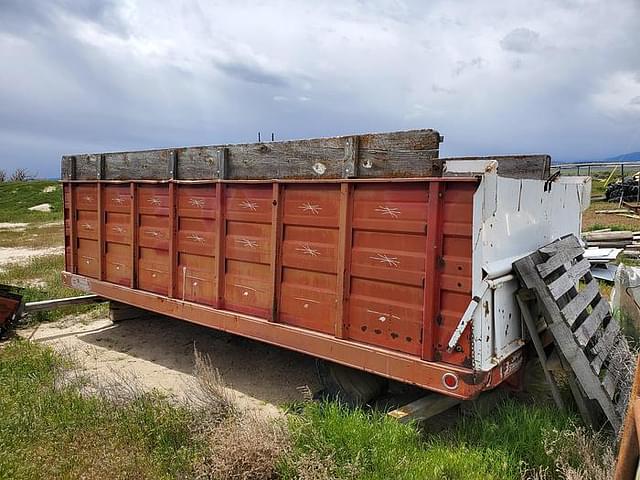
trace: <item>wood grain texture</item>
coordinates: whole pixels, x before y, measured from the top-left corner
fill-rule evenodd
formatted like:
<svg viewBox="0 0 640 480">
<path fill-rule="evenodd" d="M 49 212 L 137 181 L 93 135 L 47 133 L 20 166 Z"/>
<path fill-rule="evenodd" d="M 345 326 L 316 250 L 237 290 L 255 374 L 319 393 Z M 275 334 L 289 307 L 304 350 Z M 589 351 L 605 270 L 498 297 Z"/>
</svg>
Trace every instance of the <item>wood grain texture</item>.
<svg viewBox="0 0 640 480">
<path fill-rule="evenodd" d="M 353 173 L 364 178 L 381 177 L 418 177 L 441 176 L 442 165 L 438 157 L 440 136 L 435 130 L 414 130 L 410 131 L 264 143 L 190 147 L 129 152 L 104 153 L 104 180 L 168 180 L 172 178 L 193 180 L 227 178 L 233 180 L 343 178 L 345 163 L 352 162 Z M 63 155 L 61 169 L 62 180 L 96 180 L 99 155 L 95 154 Z"/>
<path fill-rule="evenodd" d="M 583 259 L 566 269 L 566 273 L 549 284 L 548 285 L 549 290 L 554 299 L 558 299 L 563 295 L 573 288 L 577 286 L 578 282 L 584 275 L 590 271 L 590 263 L 587 259 Z"/>
<path fill-rule="evenodd" d="M 592 366 L 595 372 L 599 374 L 601 370 L 602 366 L 612 350 L 613 347 L 620 331 L 620 324 L 616 321 L 610 321 L 605 330 L 592 350 L 595 357 L 592 361 Z"/>
<path fill-rule="evenodd" d="M 569 326 L 572 326 L 576 320 L 595 299 L 600 297 L 599 286 L 596 280 L 592 278 L 592 281 L 562 308 L 562 313 Z"/>
<path fill-rule="evenodd" d="M 602 325 L 606 318 L 610 316 L 608 301 L 604 298 L 600 298 L 598 303 L 586 319 L 582 323 L 579 328 L 575 331 L 575 335 L 578 342 L 584 349 L 596 332 Z"/>
<path fill-rule="evenodd" d="M 498 168 L 497 172 L 500 176 L 519 179 L 534 179 L 545 180 L 550 177 L 551 157 L 547 155 L 533 154 L 535 155 L 515 155 L 493 156 L 463 157 L 457 157 L 441 158 L 445 167 L 456 161 L 467 160 L 483 160 L 490 161 L 494 160 L 498 162 Z"/>
</svg>

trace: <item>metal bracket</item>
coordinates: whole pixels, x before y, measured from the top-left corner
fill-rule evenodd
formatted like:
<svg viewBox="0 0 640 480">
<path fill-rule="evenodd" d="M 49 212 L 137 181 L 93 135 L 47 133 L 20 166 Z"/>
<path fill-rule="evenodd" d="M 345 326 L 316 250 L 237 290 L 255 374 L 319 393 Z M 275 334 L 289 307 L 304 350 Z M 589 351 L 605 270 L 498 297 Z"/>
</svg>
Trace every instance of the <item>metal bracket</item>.
<svg viewBox="0 0 640 480">
<path fill-rule="evenodd" d="M 227 174 L 228 162 L 228 148 L 222 148 L 217 151 L 217 171 L 218 179 L 225 179 Z"/>
<path fill-rule="evenodd" d="M 345 146 L 345 152 L 343 162 L 343 167 L 342 178 L 354 178 L 358 176 L 358 168 L 359 146 L 359 136 L 348 137 Z"/>
<path fill-rule="evenodd" d="M 490 286 L 486 281 L 483 281 L 478 295 L 473 297 L 462 316 L 447 345 L 447 352 L 451 353 L 454 349 L 458 342 L 467 325 L 470 321 L 476 309 L 480 303 L 482 298 Z"/>
</svg>

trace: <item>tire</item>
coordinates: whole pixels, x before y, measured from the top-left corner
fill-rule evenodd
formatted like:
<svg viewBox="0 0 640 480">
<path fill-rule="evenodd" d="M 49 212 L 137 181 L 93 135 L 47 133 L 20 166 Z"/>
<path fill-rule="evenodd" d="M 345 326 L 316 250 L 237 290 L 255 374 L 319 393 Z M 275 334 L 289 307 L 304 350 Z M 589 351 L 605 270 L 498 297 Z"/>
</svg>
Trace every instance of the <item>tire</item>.
<svg viewBox="0 0 640 480">
<path fill-rule="evenodd" d="M 337 364 L 323 360 L 317 359 L 316 366 L 318 377 L 324 389 L 325 396 L 333 400 L 337 400 L 346 404 L 352 407 L 362 407 L 378 396 L 385 392 L 388 386 L 388 381 L 384 378 L 377 375 Z"/>
</svg>

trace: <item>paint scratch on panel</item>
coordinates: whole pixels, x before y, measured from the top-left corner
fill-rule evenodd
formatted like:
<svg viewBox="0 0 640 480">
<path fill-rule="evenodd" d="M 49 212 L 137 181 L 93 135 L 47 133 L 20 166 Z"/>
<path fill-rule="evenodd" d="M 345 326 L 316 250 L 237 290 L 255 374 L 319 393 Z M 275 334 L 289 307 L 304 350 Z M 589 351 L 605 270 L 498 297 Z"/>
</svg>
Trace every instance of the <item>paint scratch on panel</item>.
<svg viewBox="0 0 640 480">
<path fill-rule="evenodd" d="M 250 200 L 244 200 L 240 205 L 243 209 L 247 209 L 252 211 L 256 211 L 258 206 L 258 204 L 254 202 L 248 201 Z"/>
<path fill-rule="evenodd" d="M 375 210 L 375 211 L 380 213 L 383 215 L 388 215 L 393 218 L 398 218 L 401 212 L 398 208 L 379 205 Z"/>
<path fill-rule="evenodd" d="M 236 240 L 236 243 L 238 243 L 242 244 L 242 246 L 250 248 L 255 248 L 259 247 L 257 241 L 255 241 L 245 238 L 240 239 Z"/>
<path fill-rule="evenodd" d="M 306 202 L 304 203 L 297 208 L 302 209 L 303 212 L 308 212 L 314 215 L 318 215 L 321 209 L 323 208 L 318 205 L 312 204 L 310 202 Z"/>
<path fill-rule="evenodd" d="M 299 251 L 306 255 L 316 256 L 320 256 L 320 252 L 318 250 L 314 249 L 310 246 L 310 245 L 306 244 L 300 248 L 296 248 L 296 251 Z"/>
<path fill-rule="evenodd" d="M 389 266 L 395 267 L 399 267 L 399 263 L 398 257 L 395 257 L 380 253 L 379 253 L 374 256 L 368 257 L 371 259 L 385 264 Z"/>
</svg>

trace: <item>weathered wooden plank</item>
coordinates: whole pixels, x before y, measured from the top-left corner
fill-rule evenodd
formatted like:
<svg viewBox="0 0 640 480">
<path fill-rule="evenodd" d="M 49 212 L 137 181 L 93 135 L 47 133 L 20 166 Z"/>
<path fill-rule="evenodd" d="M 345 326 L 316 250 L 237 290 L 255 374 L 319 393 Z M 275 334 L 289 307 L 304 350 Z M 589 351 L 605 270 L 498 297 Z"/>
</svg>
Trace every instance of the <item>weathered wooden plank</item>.
<svg viewBox="0 0 640 480">
<path fill-rule="evenodd" d="M 105 153 L 105 179 L 114 180 L 169 179 L 170 166 L 173 160 L 172 155 L 173 150 L 169 149 L 155 150 L 117 153 Z M 95 175 L 92 177 L 87 177 L 87 179 L 94 179 Z M 78 169 L 82 163 L 78 161 Z"/>
<path fill-rule="evenodd" d="M 409 131 L 304 140 L 250 144 L 189 147 L 176 149 L 162 149 L 145 151 L 105 153 L 105 180 L 169 180 L 173 165 L 173 177 L 188 180 L 226 178 L 234 180 L 252 179 L 323 178 L 343 178 L 346 151 L 351 152 L 348 156 L 355 172 L 364 177 L 407 177 L 440 176 L 442 163 L 438 160 L 439 134 L 432 130 L 415 130 Z M 62 163 L 62 178 L 70 180 L 74 175 L 79 179 L 96 179 L 95 155 L 63 156 Z M 219 160 L 220 151 L 226 151 L 226 172 L 222 171 Z M 174 166 L 171 156 L 172 151 L 176 153 L 176 161 Z M 72 158 L 75 158 L 76 168 L 72 169 Z"/>
<path fill-rule="evenodd" d="M 562 308 L 562 313 L 569 326 L 572 326 L 573 324 L 580 315 L 599 295 L 599 287 L 596 280 L 592 279 L 583 290 L 578 293 L 573 299 Z"/>
<path fill-rule="evenodd" d="M 587 259 L 583 259 L 568 268 L 565 274 L 547 285 L 552 296 L 556 300 L 573 288 L 577 286 L 578 282 L 586 273 L 590 271 L 590 263 Z"/>
<path fill-rule="evenodd" d="M 602 382 L 603 387 L 611 399 L 614 399 L 615 391 L 622 374 L 622 369 L 616 368 L 609 368 L 606 372 L 605 376 Z"/>
<path fill-rule="evenodd" d="M 455 157 L 447 158 L 442 158 L 444 166 L 448 169 L 455 170 L 455 162 L 474 161 L 485 161 L 489 162 L 494 160 L 498 162 L 498 168 L 497 172 L 500 176 L 519 179 L 536 179 L 547 180 L 550 176 L 550 171 L 551 157 L 548 155 L 506 155 L 504 156 Z M 464 174 L 464 172 L 459 172 L 459 174 Z"/>
<path fill-rule="evenodd" d="M 61 180 L 75 180 L 76 164 L 76 156 L 72 155 L 66 155 L 62 157 L 61 166 Z"/>
<path fill-rule="evenodd" d="M 601 326 L 606 317 L 610 315 L 609 305 L 606 299 L 600 297 L 600 300 L 596 306 L 589 315 L 582 323 L 578 329 L 574 333 L 579 344 L 584 348 L 596 332 Z"/>
<path fill-rule="evenodd" d="M 75 170 L 74 175 L 75 179 L 82 180 L 91 179 L 95 179 L 98 167 L 98 161 L 99 155 L 88 154 L 90 155 L 75 155 Z"/>
<path fill-rule="evenodd" d="M 388 415 L 402 423 L 415 422 L 424 421 L 449 409 L 462 402 L 458 399 L 435 393 L 418 399 L 408 404 L 389 412 Z"/>
<path fill-rule="evenodd" d="M 548 365 L 547 358 L 542 341 L 540 338 L 537 328 L 536 322 L 533 317 L 527 304 L 523 299 L 523 295 L 518 294 L 516 297 L 523 319 L 528 330 L 536 351 L 541 363 L 544 375 L 551 390 L 552 396 L 556 404 L 560 410 L 565 410 L 564 402 L 560 391 Z"/>
<path fill-rule="evenodd" d="M 561 245 L 556 249 L 547 252 L 552 255 L 547 260 L 540 263 L 536 267 L 541 276 L 544 278 L 563 265 L 571 262 L 576 258 L 584 253 L 584 249 L 577 243 L 577 239 L 573 236 L 561 240 Z M 575 239 L 575 245 L 573 239 L 572 241 L 571 238 Z"/>
<path fill-rule="evenodd" d="M 568 249 L 576 248 L 583 249 L 577 238 L 573 235 L 568 235 L 564 237 L 540 248 L 541 249 L 537 250 L 543 254 L 550 255 L 554 255 L 559 252 Z"/>
<path fill-rule="evenodd" d="M 208 147 L 200 147 L 182 148 L 177 150 L 177 155 L 176 178 L 186 180 L 215 179 L 219 178 L 219 172 L 218 155 L 219 149 L 215 147 Z"/>
<path fill-rule="evenodd" d="M 603 364 L 611 351 L 617 337 L 620 331 L 620 326 L 617 320 L 611 319 L 595 346 L 590 350 L 595 356 L 591 364 L 596 374 L 599 374 Z"/>
</svg>

